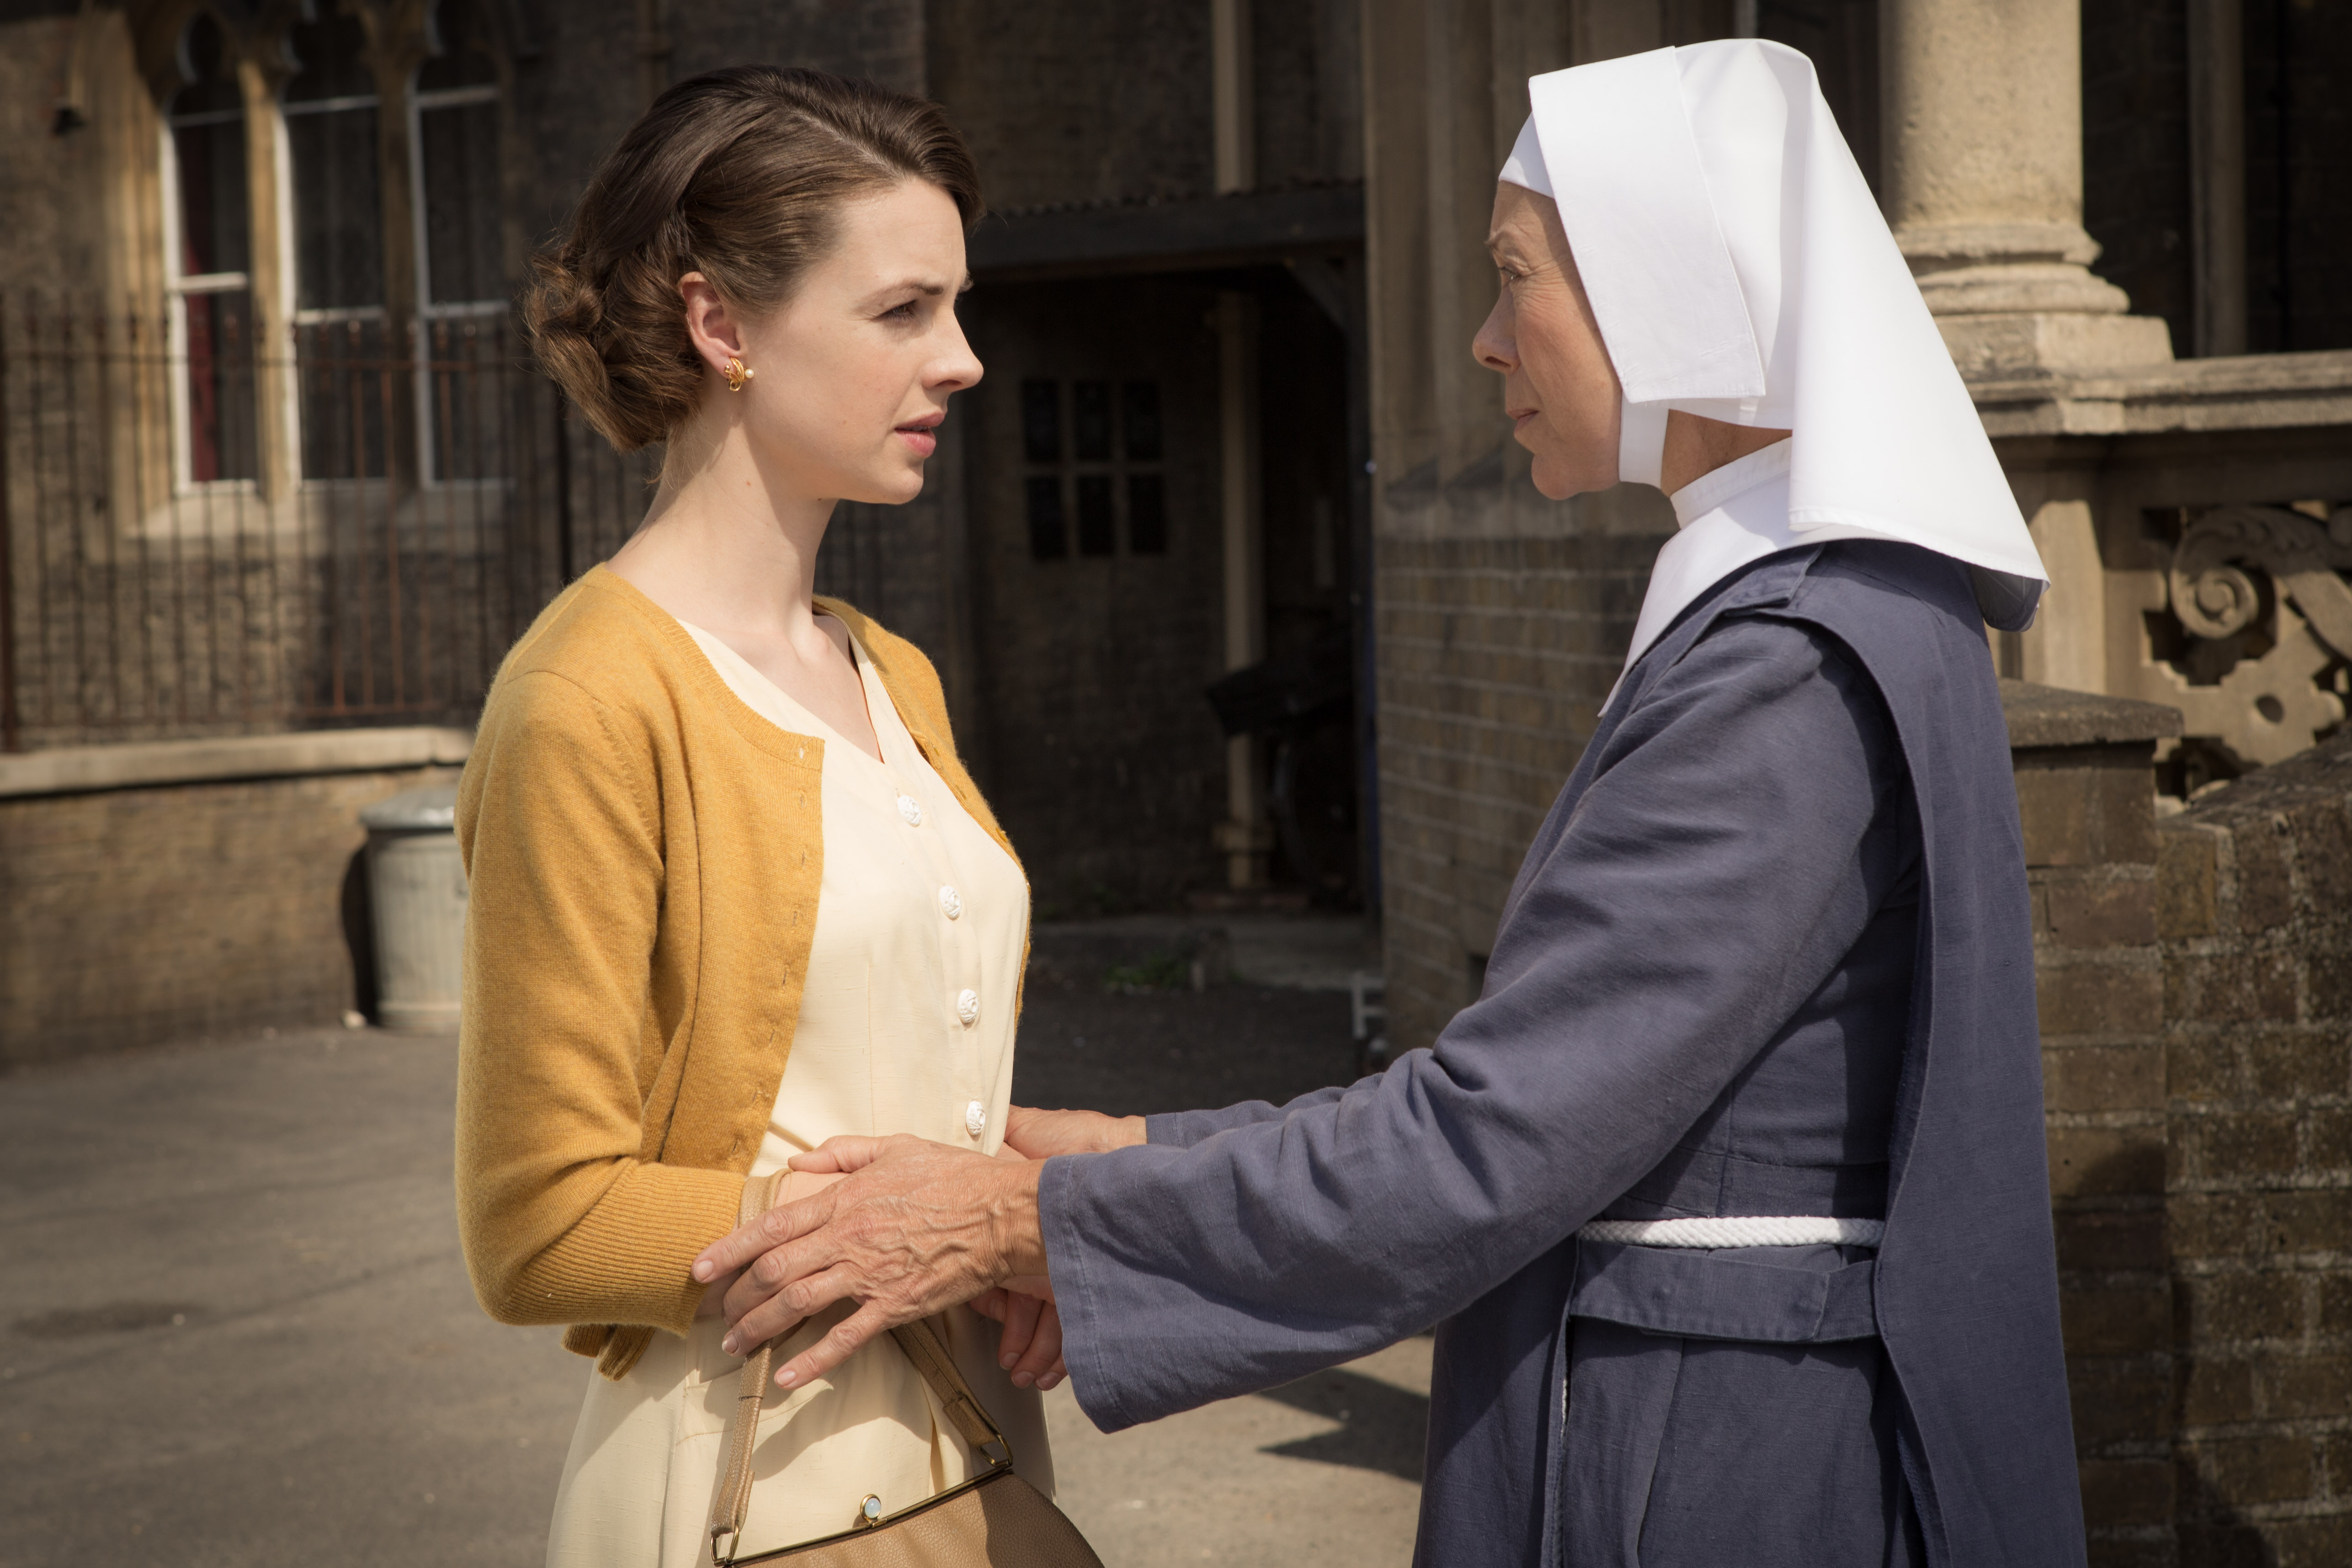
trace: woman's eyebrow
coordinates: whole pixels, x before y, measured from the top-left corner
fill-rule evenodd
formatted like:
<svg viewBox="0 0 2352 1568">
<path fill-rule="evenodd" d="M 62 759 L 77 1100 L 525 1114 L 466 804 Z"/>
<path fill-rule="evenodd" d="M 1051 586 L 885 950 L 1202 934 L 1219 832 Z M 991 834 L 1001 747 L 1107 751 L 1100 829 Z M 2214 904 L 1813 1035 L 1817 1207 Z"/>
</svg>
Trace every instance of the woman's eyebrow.
<svg viewBox="0 0 2352 1568">
<path fill-rule="evenodd" d="M 959 295 L 973 287 L 973 280 L 969 274 L 964 274 L 951 290 L 949 286 L 934 277 L 910 277 L 899 278 L 871 291 L 866 299 L 873 301 L 910 290 L 929 298 L 938 298 L 951 293 Z"/>
</svg>

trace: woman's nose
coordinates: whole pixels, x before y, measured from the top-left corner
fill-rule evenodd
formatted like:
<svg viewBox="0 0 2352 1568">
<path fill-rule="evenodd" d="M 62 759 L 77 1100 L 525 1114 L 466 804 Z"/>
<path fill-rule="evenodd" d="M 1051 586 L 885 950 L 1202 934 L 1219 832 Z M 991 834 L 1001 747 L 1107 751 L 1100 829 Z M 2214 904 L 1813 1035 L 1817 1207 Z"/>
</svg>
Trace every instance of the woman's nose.
<svg viewBox="0 0 2352 1568">
<path fill-rule="evenodd" d="M 1516 345 L 1505 308 L 1507 297 L 1498 296 L 1497 301 L 1475 336 L 1471 347 L 1474 359 L 1485 368 L 1507 375 L 1517 369 Z"/>
<path fill-rule="evenodd" d="M 959 323 L 949 328 L 950 340 L 943 345 L 940 358 L 935 362 L 931 384 L 953 391 L 968 390 L 983 379 L 984 368 L 972 350 Z"/>
</svg>

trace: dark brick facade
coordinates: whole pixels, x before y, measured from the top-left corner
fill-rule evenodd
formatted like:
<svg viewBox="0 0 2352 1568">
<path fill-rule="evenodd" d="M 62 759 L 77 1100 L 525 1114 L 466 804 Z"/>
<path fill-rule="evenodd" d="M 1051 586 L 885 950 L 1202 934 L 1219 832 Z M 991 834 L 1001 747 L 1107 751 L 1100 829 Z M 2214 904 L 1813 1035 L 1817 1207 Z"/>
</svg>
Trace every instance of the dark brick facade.
<svg viewBox="0 0 2352 1568">
<path fill-rule="evenodd" d="M 2160 916 L 2166 1000 L 2168 1207 L 2176 1352 L 2179 1562 L 2188 1568 L 2259 1563 L 2301 1568 L 2352 1563 L 2352 737 L 2342 737 L 2218 790 L 2161 825 Z"/>
<path fill-rule="evenodd" d="M 2162 1031 L 2163 975 L 2158 942 L 2158 841 L 2151 767 L 2156 740 L 2180 731 L 2174 710 L 2003 682 L 2033 919 L 2050 1168 L 2069 1378 L 2093 1561 L 2105 1564 L 2168 1563 L 2174 1507 L 2171 1300 L 2165 1240 L 2166 1099 Z"/>
<path fill-rule="evenodd" d="M 1658 538 L 1599 531 L 1580 536 L 1477 539 L 1385 537 L 1378 541 L 1376 588 L 1385 954 L 1391 1040 L 1398 1051 L 1428 1044 L 1454 1011 L 1475 997 L 1504 898 L 1535 830 L 1571 768 L 1619 671 Z"/>
</svg>

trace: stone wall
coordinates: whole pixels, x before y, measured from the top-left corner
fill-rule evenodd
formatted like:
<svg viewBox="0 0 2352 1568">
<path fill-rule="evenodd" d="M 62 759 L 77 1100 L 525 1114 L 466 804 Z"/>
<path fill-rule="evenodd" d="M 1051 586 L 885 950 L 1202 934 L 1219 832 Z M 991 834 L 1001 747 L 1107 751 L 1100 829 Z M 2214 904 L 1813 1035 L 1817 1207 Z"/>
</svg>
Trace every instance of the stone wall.
<svg viewBox="0 0 2352 1568">
<path fill-rule="evenodd" d="M 2172 708 L 2002 682 L 2032 900 L 2050 1166 L 2067 1362 L 2084 1505 L 2095 1563 L 2116 1565 L 2170 1563 L 2174 1357 L 2165 1231 L 2166 1117 L 2162 1031 L 2162 973 L 2156 919 L 2158 842 L 2151 768 L 2156 741 L 2179 734 L 2180 716 Z"/>
<path fill-rule="evenodd" d="M 356 818 L 362 807 L 408 788 L 455 780 L 456 767 L 426 765 L 89 788 L 0 798 L 0 1072 L 39 1061 L 185 1039 L 221 1030 L 331 1022 L 369 997 L 363 886 L 352 863 L 366 837 Z M 436 739 L 419 755 L 463 758 L 465 736 L 421 732 Z M 60 761 L 61 752 L 6 760 L 17 771 Z M 87 748 L 89 752 L 169 753 L 161 747 Z M 358 939 L 363 959 L 356 971 L 347 934 Z"/>
<path fill-rule="evenodd" d="M 2178 1384 L 2179 1549 L 2183 1568 L 2261 1563 L 2299 1568 L 2352 1562 L 2352 735 L 2213 791 L 2162 825 L 2159 913 L 2166 1003 L 2168 1212 Z"/>
</svg>

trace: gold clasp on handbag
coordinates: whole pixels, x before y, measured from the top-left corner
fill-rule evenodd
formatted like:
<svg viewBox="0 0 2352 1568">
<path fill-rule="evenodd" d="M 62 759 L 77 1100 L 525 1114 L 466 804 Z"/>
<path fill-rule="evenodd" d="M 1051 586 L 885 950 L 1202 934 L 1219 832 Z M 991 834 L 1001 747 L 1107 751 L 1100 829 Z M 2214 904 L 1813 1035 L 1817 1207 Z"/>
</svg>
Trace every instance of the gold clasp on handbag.
<svg viewBox="0 0 2352 1568">
<path fill-rule="evenodd" d="M 883 1520 L 884 1512 L 881 1501 L 878 1495 L 869 1495 L 864 1499 L 859 1510 L 856 1522 L 857 1528 L 871 1529 L 878 1525 Z"/>
</svg>

